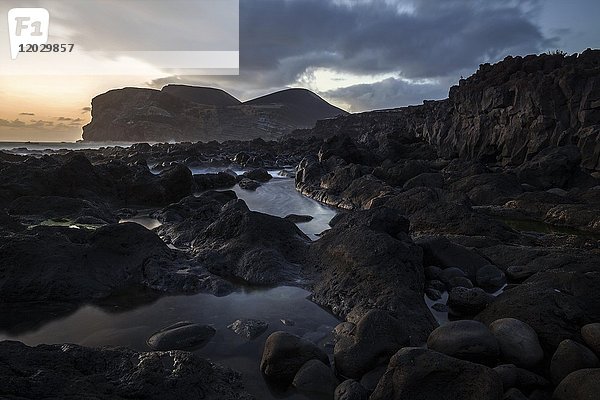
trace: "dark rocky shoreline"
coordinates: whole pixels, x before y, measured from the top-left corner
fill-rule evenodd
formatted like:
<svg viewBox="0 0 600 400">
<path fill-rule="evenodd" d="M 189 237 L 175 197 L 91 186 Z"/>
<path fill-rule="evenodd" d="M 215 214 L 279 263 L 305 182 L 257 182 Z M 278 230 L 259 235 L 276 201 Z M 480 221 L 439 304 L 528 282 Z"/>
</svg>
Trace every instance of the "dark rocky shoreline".
<svg viewBox="0 0 600 400">
<path fill-rule="evenodd" d="M 156 295 L 182 293 L 229 294 L 242 284 L 262 286 L 295 285 L 310 290 L 311 300 L 339 318 L 332 350 L 281 331 L 268 337 L 262 360 L 256 360 L 267 381 L 311 398 L 360 399 L 588 399 L 596 395 L 600 365 L 600 170 L 597 162 L 600 125 L 600 53 L 590 51 L 576 57 L 545 56 L 508 60 L 486 67 L 451 91 L 449 100 L 396 111 L 364 113 L 322 121 L 311 131 L 299 131 L 284 140 L 136 145 L 28 156 L 0 153 L 0 301 L 8 309 L 30 302 L 78 304 L 98 300 L 128 288 L 148 290 Z M 0 395 L 18 398 L 44 398 L 92 394 L 98 398 L 193 398 L 250 398 L 233 372 L 175 348 L 141 354 L 125 349 L 90 349 L 67 345 L 28 347 L 11 341 L 0 343 L 0 381 L 16 383 L 0 387 Z M 295 189 L 307 196 L 341 210 L 318 240 L 312 241 L 293 223 L 306 217 L 282 218 L 253 211 L 229 189 L 236 184 L 251 189 L 269 180 L 268 170 L 295 169 Z M 162 223 L 152 230 L 122 220 L 145 212 Z M 190 169 L 215 167 L 225 172 L 192 176 Z M 70 387 L 47 383 L 57 379 L 77 382 Z M 524 221 L 525 229 L 513 229 L 508 221 Z M 242 176 L 226 169 L 232 167 L 251 170 Z M 548 99 L 554 84 L 563 92 Z M 542 230 L 539 226 L 563 228 L 566 232 Z M 533 123 L 516 130 L 519 119 Z M 438 313 L 451 321 L 438 325 Z M 208 331 L 200 325 L 188 331 Z"/>
</svg>

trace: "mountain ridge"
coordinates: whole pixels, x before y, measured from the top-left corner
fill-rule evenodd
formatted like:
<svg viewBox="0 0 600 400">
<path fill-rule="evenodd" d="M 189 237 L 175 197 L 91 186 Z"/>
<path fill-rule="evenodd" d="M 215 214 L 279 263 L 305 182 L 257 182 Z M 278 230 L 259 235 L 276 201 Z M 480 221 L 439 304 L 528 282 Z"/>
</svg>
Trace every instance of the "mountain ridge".
<svg viewBox="0 0 600 400">
<path fill-rule="evenodd" d="M 87 141 L 125 141 L 129 142 L 150 141 L 204 141 L 249 140 L 260 138 L 268 140 L 279 139 L 296 129 L 313 127 L 317 120 L 347 114 L 347 112 L 330 104 L 320 97 L 307 89 L 288 89 L 268 94 L 243 103 L 222 89 L 181 85 L 167 85 L 161 89 L 127 87 L 119 89 L 113 89 L 97 96 L 92 99 L 92 121 L 83 127 L 83 139 Z"/>
<path fill-rule="evenodd" d="M 193 86 L 176 84 L 169 84 L 161 88 L 161 92 L 167 93 L 179 98 L 194 102 L 194 103 L 219 106 L 226 106 L 241 105 L 241 101 L 222 89 L 218 88 Z"/>
</svg>

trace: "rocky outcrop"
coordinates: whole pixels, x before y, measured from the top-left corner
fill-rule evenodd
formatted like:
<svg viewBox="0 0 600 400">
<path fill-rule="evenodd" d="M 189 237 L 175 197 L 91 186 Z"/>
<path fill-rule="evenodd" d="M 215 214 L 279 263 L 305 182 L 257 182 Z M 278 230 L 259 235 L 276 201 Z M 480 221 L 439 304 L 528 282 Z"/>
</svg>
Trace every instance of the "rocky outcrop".
<svg viewBox="0 0 600 400">
<path fill-rule="evenodd" d="M 250 400 L 254 398 L 244 391 L 240 375 L 232 370 L 214 364 L 191 353 L 179 351 L 159 352 L 137 352 L 123 348 L 107 348 L 93 349 L 70 344 L 44 345 L 29 347 L 19 342 L 5 341 L 0 343 L 0 397 L 26 399 L 65 398 L 92 398 L 102 400 L 140 399 L 147 400 L 205 399 L 216 400 Z"/>
<path fill-rule="evenodd" d="M 178 201 L 183 197 L 192 194 L 195 186 L 190 169 L 176 162 L 157 175 L 151 173 L 145 162 L 117 160 L 103 160 L 93 164 L 86 155 L 70 153 L 64 156 L 29 157 L 17 162 L 0 162 L 1 173 L 0 178 L 0 206 L 11 206 L 18 214 L 26 214 L 31 211 L 38 214 L 42 214 L 40 207 L 43 203 L 46 208 L 45 213 L 64 217 L 91 208 L 89 202 L 98 204 L 106 202 L 116 206 L 152 206 L 163 205 Z M 33 209 L 32 197 L 38 198 L 42 203 Z M 105 215 L 99 215 L 97 210 L 90 215 L 105 219 Z M 67 198 L 72 200 L 57 201 L 56 197 Z M 86 199 L 81 201 L 72 199 Z"/>
<path fill-rule="evenodd" d="M 290 285 L 311 289 L 310 299 L 344 320 L 335 327 L 333 341 L 321 334 L 332 330 L 324 325 L 305 333 L 304 318 L 281 319 L 285 329 L 305 336 L 302 338 L 282 332 L 272 334 L 265 344 L 261 369 L 269 381 L 287 389 L 342 398 L 548 398 L 553 388 L 581 368 L 597 368 L 598 335 L 594 323 L 600 321 L 598 237 L 580 232 L 540 231 L 536 226 L 524 228 L 511 219 L 519 216 L 552 228 L 598 230 L 598 174 L 585 164 L 591 154 L 578 140 L 592 124 L 586 111 L 579 125 L 570 125 L 560 134 L 561 139 L 554 144 L 557 127 L 568 119 L 563 114 L 553 116 L 554 126 L 530 124 L 529 118 L 560 110 L 565 104 L 556 101 L 551 107 L 545 102 L 551 96 L 543 91 L 559 78 L 559 86 L 572 88 L 594 79 L 589 54 L 570 59 L 556 56 L 507 60 L 493 67 L 483 66 L 477 74 L 452 90 L 450 99 L 405 109 L 370 113 L 320 122 L 332 129 L 318 138 L 287 138 L 279 143 L 260 140 L 221 143 L 138 144 L 128 147 L 67 152 L 42 157 L 0 157 L 0 303 L 9 305 L 3 308 L 26 309 L 15 301 L 69 301 L 79 305 L 124 289 L 228 294 L 236 285 Z M 294 223 L 311 219 L 297 214 L 282 218 L 253 211 L 231 191 L 213 191 L 236 185 L 266 193 L 274 168 L 285 169 L 285 175 L 297 164 L 295 187 L 302 193 L 344 210 L 329 223 L 331 228 L 312 241 Z M 201 347 L 214 332 L 209 326 L 177 323 L 148 340 L 158 350 Z M 200 108 L 245 107 L 217 92 L 220 104 L 207 105 L 206 94 L 180 88 L 165 90 L 193 114 Z M 264 332 L 267 324 L 245 318 L 229 326 L 236 333 L 250 339 Z M 150 231 L 136 225 L 113 223 L 137 214 L 156 218 L 162 225 Z M 238 176 L 230 171 L 192 176 L 190 171 L 242 168 L 251 172 Z M 514 98 L 505 101 L 493 92 L 515 84 Z M 262 99 L 251 106 L 267 109 L 276 100 Z M 60 218 L 68 226 L 36 226 Z M 581 116 L 582 99 L 569 109 Z M 352 379 L 332 394 L 338 379 Z M 578 77 L 565 85 L 560 84 L 562 76 Z M 521 150 L 509 148 L 528 136 Z M 71 221 L 94 226 L 67 228 Z M 133 107 L 143 112 L 145 95 Z M 524 124 L 519 132 L 510 113 Z M 47 305 L 46 314 L 64 315 Z M 588 88 L 573 89 L 573 99 Z M 404 348 L 423 345 L 428 340 L 428 349 Z M 501 70 L 512 65 L 516 70 L 505 74 Z M 588 384 L 595 374 L 580 378 Z M 446 129 L 441 140 L 434 135 Z M 447 322 L 448 319 L 476 319 Z"/>
<path fill-rule="evenodd" d="M 345 322 L 336 327 L 336 342 L 334 350 L 335 367 L 338 374 L 346 378 L 358 379 L 381 364 L 385 365 L 391 356 L 401 348 L 409 344 L 410 340 L 407 328 L 397 319 L 393 317 L 387 312 L 379 310 L 371 310 L 362 317 L 356 324 Z"/>
<path fill-rule="evenodd" d="M 163 224 L 156 229 L 160 237 L 166 242 L 174 245 L 179 248 L 186 248 L 191 246 L 192 241 L 206 229 L 206 227 L 216 220 L 223 206 L 230 201 L 237 199 L 235 192 L 231 191 L 207 191 L 198 196 L 189 196 L 182 199 L 178 203 L 173 203 L 164 208 L 152 214 Z"/>
<path fill-rule="evenodd" d="M 192 241 L 192 249 L 197 261 L 217 275 L 236 280 L 241 280 L 253 285 L 266 285 L 290 283 L 297 283 L 303 276 L 303 267 L 310 240 L 295 224 L 285 219 L 249 210 L 246 204 L 241 200 L 232 200 L 223 206 L 217 218 Z"/>
<path fill-rule="evenodd" d="M 364 313 L 371 309 L 386 310 L 401 321 L 408 321 L 406 335 L 411 344 L 422 344 L 436 325 L 423 300 L 424 278 L 422 263 L 422 250 L 408 237 L 408 221 L 400 215 L 397 211 L 385 208 L 377 208 L 369 210 L 354 212 L 335 219 L 333 228 L 325 233 L 311 248 L 311 260 L 315 269 L 315 281 L 312 299 L 341 317 L 353 316 L 356 323 Z"/>
<path fill-rule="evenodd" d="M 600 50 L 587 50 L 578 55 L 531 55 L 524 57 L 508 57 L 496 64 L 483 64 L 475 74 L 450 89 L 449 99 L 426 102 L 422 105 L 352 115 L 318 122 L 313 130 L 301 134 L 326 137 L 341 133 L 352 136 L 377 148 L 379 154 L 388 154 L 393 145 L 416 137 L 434 145 L 440 155 L 446 158 L 457 157 L 502 163 L 506 165 L 519 165 L 548 148 L 575 144 L 579 151 L 581 168 L 600 171 Z"/>
<path fill-rule="evenodd" d="M 87 141 L 118 141 L 129 142 L 152 141 L 172 141 L 249 140 L 257 138 L 276 139 L 295 129 L 312 127 L 318 119 L 348 114 L 344 111 L 331 105 L 315 94 L 305 89 L 289 89 L 243 103 L 224 92 L 217 89 L 176 85 L 169 85 L 160 90 L 137 88 L 116 89 L 97 96 L 92 101 L 92 121 L 83 128 L 83 139 Z"/>
<path fill-rule="evenodd" d="M 501 318 L 515 318 L 527 324 L 538 334 L 540 343 L 548 359 L 564 339 L 572 339 L 581 341 L 580 328 L 586 324 L 600 320 L 600 281 L 597 269 L 598 257 L 588 253 L 590 259 L 577 264 L 565 262 L 564 257 L 560 262 L 556 254 L 552 256 L 558 265 L 554 268 L 546 267 L 548 269 L 536 273 L 521 284 L 503 293 L 475 318 L 489 324 Z"/>
<path fill-rule="evenodd" d="M 0 262 L 3 266 L 0 278 L 0 300 L 4 303 L 32 301 L 80 301 L 105 297 L 115 292 L 134 287 L 144 287 L 169 292 L 190 292 L 207 291 L 216 293 L 230 290 L 228 285 L 212 277 L 204 268 L 192 266 L 165 245 L 156 234 L 135 223 L 122 223 L 103 226 L 95 230 L 76 229 L 52 226 L 41 226 L 19 233 L 11 232 L 1 238 L 0 247 Z"/>
</svg>

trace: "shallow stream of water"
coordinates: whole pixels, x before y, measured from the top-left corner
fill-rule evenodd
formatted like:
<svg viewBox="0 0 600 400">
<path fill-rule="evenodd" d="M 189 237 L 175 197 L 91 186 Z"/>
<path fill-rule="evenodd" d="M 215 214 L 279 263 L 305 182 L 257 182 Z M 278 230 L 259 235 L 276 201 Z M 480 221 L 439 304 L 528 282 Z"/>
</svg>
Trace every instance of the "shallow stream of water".
<svg viewBox="0 0 600 400">
<path fill-rule="evenodd" d="M 250 210 L 277 216 L 284 217 L 290 214 L 309 215 L 313 217 L 312 221 L 296 224 L 300 229 L 312 239 L 316 240 L 319 234 L 329 228 L 328 222 L 337 214 L 336 210 L 300 194 L 295 188 L 294 178 L 282 177 L 276 169 L 268 172 L 274 177 L 269 182 L 263 183 L 254 191 L 245 190 L 236 185 L 231 189 L 235 191 L 238 197 L 246 202 Z M 193 174 L 216 173 L 225 169 L 212 169 L 192 169 Z M 242 174 L 247 170 L 233 170 L 238 174 Z"/>
</svg>

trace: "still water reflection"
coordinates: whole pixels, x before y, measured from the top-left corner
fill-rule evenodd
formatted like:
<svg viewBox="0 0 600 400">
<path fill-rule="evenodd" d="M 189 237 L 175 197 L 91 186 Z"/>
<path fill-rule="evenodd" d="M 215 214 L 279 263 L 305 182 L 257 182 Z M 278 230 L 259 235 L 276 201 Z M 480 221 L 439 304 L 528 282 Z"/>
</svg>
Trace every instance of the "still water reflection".
<svg viewBox="0 0 600 400">
<path fill-rule="evenodd" d="M 194 351 L 199 355 L 230 367 L 242 373 L 247 389 L 259 399 L 284 397 L 289 399 L 304 398 L 294 392 L 282 393 L 273 392 L 265 383 L 260 373 L 259 366 L 264 343 L 270 333 L 281 330 L 305 337 L 317 343 L 330 353 L 331 331 L 338 322 L 336 318 L 306 298 L 310 294 L 303 289 L 292 287 L 279 287 L 270 289 L 245 290 L 221 297 L 205 294 L 156 298 L 146 305 L 138 298 L 136 306 L 131 305 L 133 296 L 128 294 L 104 301 L 100 304 L 88 304 L 72 310 L 52 321 L 45 320 L 41 326 L 34 324 L 8 327 L 6 309 L 0 319 L 0 340 L 8 339 L 19 340 L 29 345 L 60 343 L 74 343 L 87 346 L 124 346 L 140 351 L 149 351 L 146 341 L 153 333 L 164 327 L 183 320 L 212 325 L 217 331 L 214 337 L 203 347 Z M 267 321 L 269 329 L 259 337 L 251 341 L 237 335 L 226 327 L 238 318 L 252 318 Z M 293 325 L 283 325 L 281 319 L 294 321 Z M 29 313 L 28 318 L 36 318 L 34 313 Z M 12 320 L 23 319 L 22 309 L 19 317 Z"/>
</svg>

